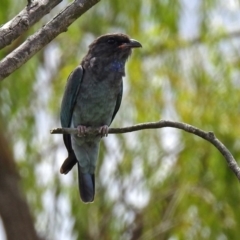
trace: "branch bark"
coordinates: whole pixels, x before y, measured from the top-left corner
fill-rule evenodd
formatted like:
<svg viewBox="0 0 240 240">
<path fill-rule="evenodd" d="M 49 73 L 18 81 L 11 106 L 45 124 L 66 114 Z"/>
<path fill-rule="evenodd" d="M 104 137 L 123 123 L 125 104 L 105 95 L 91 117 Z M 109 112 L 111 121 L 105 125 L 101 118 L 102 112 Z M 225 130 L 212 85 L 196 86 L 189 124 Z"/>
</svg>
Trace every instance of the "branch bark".
<svg viewBox="0 0 240 240">
<path fill-rule="evenodd" d="M 193 134 L 198 136 L 206 140 L 214 145 L 220 152 L 224 157 L 227 162 L 227 163 L 230 168 L 234 173 L 238 179 L 239 181 L 240 179 L 240 169 L 236 161 L 229 150 L 228 150 L 222 142 L 217 139 L 213 132 L 209 131 L 209 132 L 204 131 L 191 125 L 185 123 L 169 121 L 167 120 L 162 120 L 158 122 L 154 122 L 139 124 L 133 126 L 121 128 L 109 128 L 109 134 L 118 134 L 125 133 L 142 130 L 149 129 L 155 129 L 159 128 L 168 127 L 177 128 Z M 52 134 L 77 134 L 78 130 L 74 128 L 55 128 L 57 129 L 53 129 L 49 132 Z M 87 134 L 95 135 L 99 134 L 98 129 L 88 127 L 86 133 Z"/>
<path fill-rule="evenodd" d="M 14 40 L 18 37 L 24 32 L 26 31 L 33 25 L 37 22 L 44 16 L 50 12 L 55 6 L 59 4 L 62 0 L 50 0 L 46 1 L 40 1 L 31 3 L 27 6 L 17 15 L 10 21 L 3 25 L 0 29 L 0 49 L 1 49 L 10 44 Z"/>
<path fill-rule="evenodd" d="M 8 240 L 43 240 L 37 234 L 34 227 L 34 222 L 25 198 L 22 193 L 22 189 L 20 187 L 20 178 L 17 171 L 12 152 L 9 145 L 9 138 L 6 138 L 3 134 L 3 130 L 1 127 L 0 136 L 0 212 L 6 234 Z"/>
<path fill-rule="evenodd" d="M 76 0 L 70 4 L 62 11 L 49 22 L 44 26 L 37 32 L 31 36 L 22 44 L 16 49 L 12 52 L 0 62 L 0 80 L 2 80 L 8 76 L 13 72 L 20 67 L 26 62 L 35 54 L 50 42 L 62 32 L 67 31 L 67 29 L 72 23 L 100 0 Z"/>
</svg>

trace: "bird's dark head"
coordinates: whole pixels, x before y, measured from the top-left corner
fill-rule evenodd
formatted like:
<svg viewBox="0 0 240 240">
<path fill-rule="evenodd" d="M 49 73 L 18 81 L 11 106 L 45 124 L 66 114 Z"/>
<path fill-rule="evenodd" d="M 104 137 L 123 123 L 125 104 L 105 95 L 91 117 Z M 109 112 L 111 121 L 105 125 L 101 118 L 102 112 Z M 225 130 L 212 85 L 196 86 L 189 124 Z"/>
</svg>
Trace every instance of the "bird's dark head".
<svg viewBox="0 0 240 240">
<path fill-rule="evenodd" d="M 124 75 L 125 73 L 125 63 L 128 58 L 131 54 L 133 48 L 138 48 L 143 46 L 139 42 L 133 39 L 130 39 L 127 35 L 119 33 L 115 33 L 113 34 L 109 34 L 103 35 L 99 37 L 89 46 L 89 50 L 87 54 L 84 58 L 81 63 L 84 68 L 90 68 L 94 71 L 99 74 L 103 70 L 107 71 L 120 72 Z"/>
<path fill-rule="evenodd" d="M 142 45 L 137 41 L 133 39 L 130 39 L 127 35 L 119 33 L 114 33 L 116 34 L 109 34 L 103 35 L 97 38 L 89 47 L 89 52 L 90 54 L 95 56 L 96 57 L 106 57 L 115 58 L 121 60 L 126 60 L 131 54 L 131 49 L 134 48 L 142 47 Z"/>
</svg>

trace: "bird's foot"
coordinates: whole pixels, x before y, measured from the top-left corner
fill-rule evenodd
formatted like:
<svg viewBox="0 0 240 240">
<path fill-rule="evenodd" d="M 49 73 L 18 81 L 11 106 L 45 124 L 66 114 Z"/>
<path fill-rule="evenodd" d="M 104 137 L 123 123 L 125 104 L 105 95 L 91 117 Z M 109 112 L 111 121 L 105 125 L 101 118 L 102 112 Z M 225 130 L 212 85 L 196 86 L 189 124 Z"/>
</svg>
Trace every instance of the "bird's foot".
<svg viewBox="0 0 240 240">
<path fill-rule="evenodd" d="M 102 137 L 106 136 L 107 138 L 108 134 L 108 126 L 106 125 L 104 125 L 99 128 L 99 132 L 101 136 Z"/>
<path fill-rule="evenodd" d="M 78 125 L 77 128 L 78 132 L 77 136 L 80 137 L 81 137 L 85 136 L 87 129 L 87 127 L 82 125 Z"/>
</svg>

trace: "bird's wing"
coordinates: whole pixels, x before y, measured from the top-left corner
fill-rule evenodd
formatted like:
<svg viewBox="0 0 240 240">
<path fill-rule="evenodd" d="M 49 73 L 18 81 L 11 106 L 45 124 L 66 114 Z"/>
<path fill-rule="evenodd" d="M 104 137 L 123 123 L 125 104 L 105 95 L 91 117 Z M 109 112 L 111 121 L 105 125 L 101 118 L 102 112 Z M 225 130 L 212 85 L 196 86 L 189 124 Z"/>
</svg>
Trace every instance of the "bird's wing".
<svg viewBox="0 0 240 240">
<path fill-rule="evenodd" d="M 76 69 L 72 71 L 68 78 L 61 106 L 60 118 L 62 127 L 70 127 L 73 111 L 77 97 L 78 92 L 83 78 L 83 69 L 81 65 L 79 65 Z M 72 151 L 71 141 L 71 137 L 68 133 L 63 135 L 64 142 L 69 153 Z"/>
<path fill-rule="evenodd" d="M 117 98 L 116 104 L 113 115 L 111 121 L 112 122 L 116 115 L 120 107 L 122 99 L 123 91 L 123 81 L 121 81 L 121 88 Z"/>
</svg>

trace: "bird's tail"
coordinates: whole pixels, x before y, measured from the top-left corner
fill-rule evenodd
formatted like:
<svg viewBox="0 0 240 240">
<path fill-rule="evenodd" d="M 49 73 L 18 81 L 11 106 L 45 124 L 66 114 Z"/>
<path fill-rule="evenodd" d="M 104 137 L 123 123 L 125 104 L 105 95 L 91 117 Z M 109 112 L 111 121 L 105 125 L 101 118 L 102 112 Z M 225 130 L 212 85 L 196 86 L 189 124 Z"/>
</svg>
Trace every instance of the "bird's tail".
<svg viewBox="0 0 240 240">
<path fill-rule="evenodd" d="M 60 169 L 60 173 L 63 174 L 67 174 L 73 167 L 77 162 L 76 156 L 75 155 L 73 151 L 72 150 L 69 154 L 69 155 L 65 160 L 62 165 Z"/>
<path fill-rule="evenodd" d="M 83 202 L 88 203 L 88 202 L 92 202 L 94 201 L 95 189 L 95 178 L 94 174 L 88 173 L 83 173 L 82 174 L 79 163 L 78 165 L 77 163 L 78 167 L 78 174 L 79 188 L 80 196 Z"/>
</svg>

